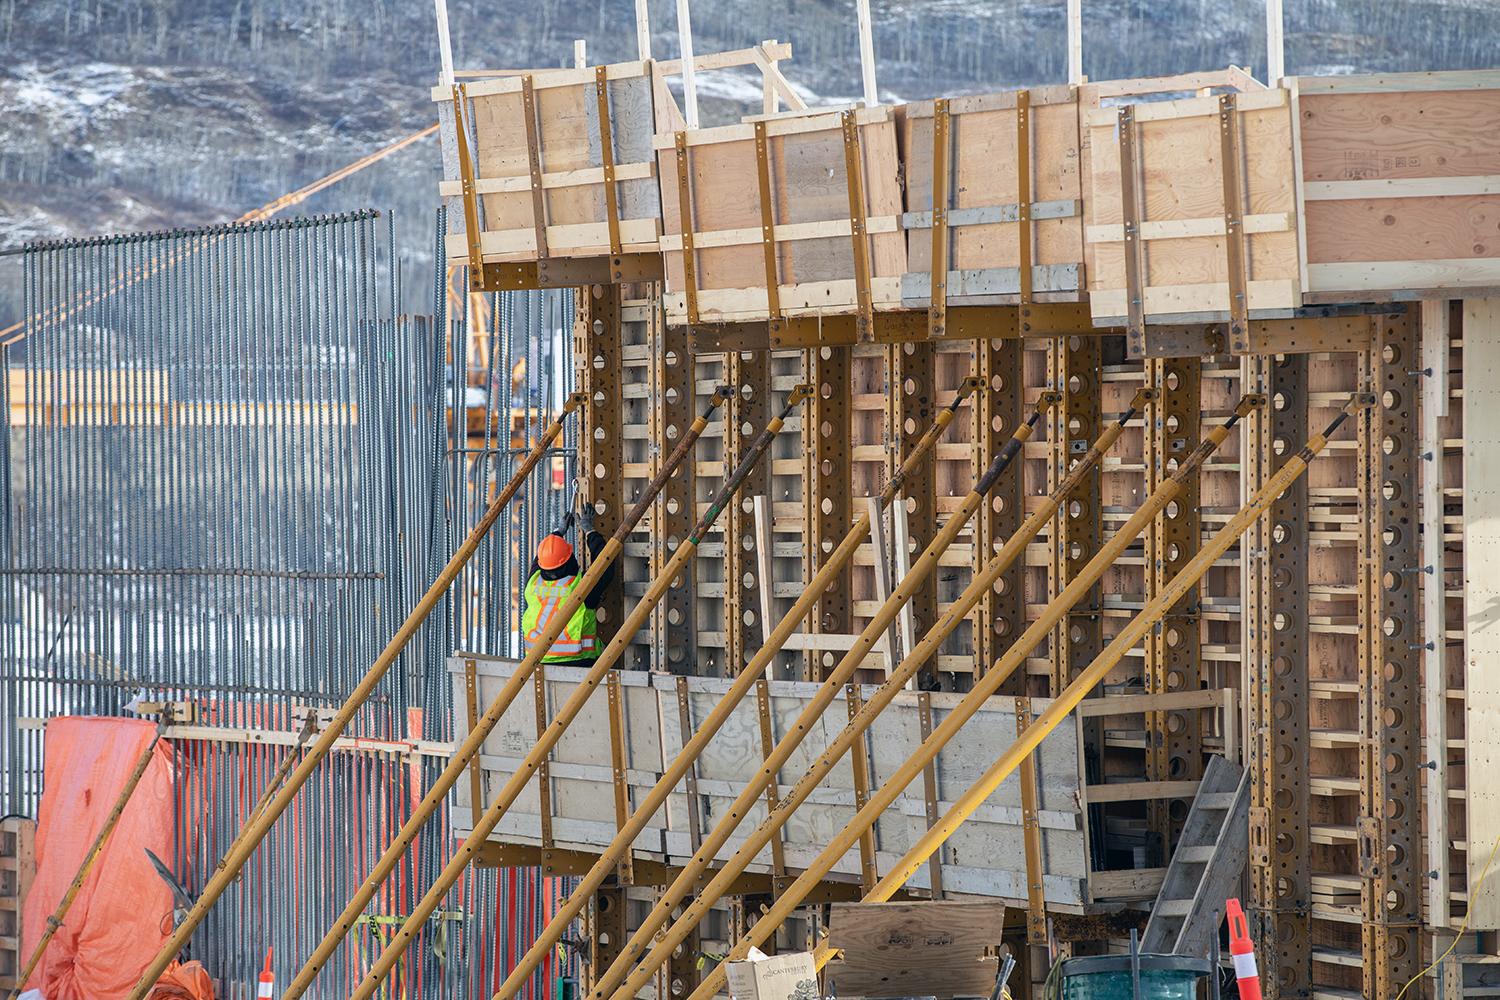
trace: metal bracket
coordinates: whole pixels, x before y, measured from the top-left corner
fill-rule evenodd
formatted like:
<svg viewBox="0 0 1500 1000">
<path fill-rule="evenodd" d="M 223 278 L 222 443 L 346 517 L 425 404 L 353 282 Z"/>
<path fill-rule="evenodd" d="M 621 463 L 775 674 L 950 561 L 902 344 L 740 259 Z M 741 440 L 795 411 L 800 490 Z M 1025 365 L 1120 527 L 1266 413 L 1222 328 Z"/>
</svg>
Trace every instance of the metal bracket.
<svg viewBox="0 0 1500 1000">
<path fill-rule="evenodd" d="M 939 820 L 938 794 L 935 763 L 930 760 L 924 768 L 924 810 L 926 823 L 929 830 L 936 826 Z M 930 692 L 923 691 L 918 693 L 918 712 L 921 742 L 925 743 L 933 731 L 933 721 Z M 942 850 L 940 846 L 928 859 L 931 898 L 935 900 L 944 898 L 942 875 Z"/>
<path fill-rule="evenodd" d="M 694 326 L 699 322 L 693 225 L 692 200 L 690 189 L 690 174 L 688 161 L 687 134 L 684 130 L 675 134 L 675 145 L 684 282 L 688 326 Z"/>
<path fill-rule="evenodd" d="M 1237 112 L 1237 96 L 1233 93 L 1220 95 L 1218 100 L 1226 239 L 1225 243 L 1231 349 L 1236 352 L 1246 351 L 1249 326 L 1246 248 L 1242 217 L 1242 189 L 1240 165 L 1240 130 Z"/>
<path fill-rule="evenodd" d="M 1019 304 L 1024 307 L 1031 303 L 1033 291 L 1032 259 L 1033 255 L 1031 155 L 1031 108 L 1029 91 L 1023 90 L 1016 93 L 1017 137 L 1016 170 L 1017 174 L 1019 298 Z"/>
<path fill-rule="evenodd" d="M 770 698 L 768 681 L 763 677 L 756 681 L 757 708 L 763 759 L 769 759 L 776 744 L 770 710 Z M 788 883 L 783 837 L 784 825 L 776 830 L 772 840 L 773 878 L 772 883 L 775 896 L 779 896 Z M 776 811 L 779 806 L 779 796 L 777 775 L 766 785 L 766 795 L 768 814 Z"/>
<path fill-rule="evenodd" d="M 537 767 L 537 775 L 541 840 L 545 858 L 554 846 L 552 816 L 552 791 L 550 783 L 550 752 L 543 756 Z M 533 675 L 536 728 L 536 736 L 539 741 L 548 726 L 547 691 L 544 664 L 538 663 Z"/>
<path fill-rule="evenodd" d="M 1039 803 L 1035 754 L 1029 754 L 1019 769 L 1027 882 L 1027 942 L 1036 945 L 1046 943 L 1047 933 L 1041 837 L 1039 822 Z M 1023 735 L 1031 723 L 1031 702 L 1029 697 L 1017 697 L 1015 701 L 1017 739 Z"/>
<path fill-rule="evenodd" d="M 866 222 L 866 208 L 863 181 L 863 167 L 858 127 L 855 111 L 849 110 L 841 114 L 853 258 L 857 309 L 855 325 L 857 342 L 864 343 L 874 342 L 873 304 L 870 285 L 871 267 Z"/>
<path fill-rule="evenodd" d="M 1145 298 L 1146 292 L 1144 250 L 1140 236 L 1140 208 L 1136 183 L 1139 164 L 1138 131 L 1132 108 L 1126 105 L 1119 110 L 1117 119 L 1120 151 L 1120 183 L 1127 310 L 1126 342 L 1137 356 L 1144 352 Z"/>
<path fill-rule="evenodd" d="M 684 777 L 688 797 L 689 831 L 692 851 L 696 855 L 702 844 L 700 805 L 697 776 L 697 762 L 695 758 Z M 687 676 L 677 675 L 675 685 L 678 704 L 680 732 L 684 735 L 684 743 L 692 729 Z"/>
<path fill-rule="evenodd" d="M 623 702 L 619 672 L 611 669 L 606 678 L 611 754 L 611 763 L 617 833 L 626 825 L 630 816 L 630 803 L 628 791 Z M 617 867 L 617 876 L 622 884 L 633 884 L 633 845 L 626 849 Z"/>
<path fill-rule="evenodd" d="M 772 198 L 771 179 L 766 124 L 763 120 L 754 122 L 759 192 L 759 201 L 767 299 L 768 330 L 771 335 L 778 334 L 783 329 L 779 293 L 779 273 L 774 226 L 774 204 Z"/>
<path fill-rule="evenodd" d="M 476 753 L 471 757 L 469 765 L 471 808 L 471 829 L 477 827 L 487 800 L 483 790 L 483 773 L 481 763 L 481 753 Z M 473 732 L 478 726 L 477 662 L 472 659 L 466 659 L 464 668 L 465 684 L 466 712 L 469 733 Z"/>
<path fill-rule="evenodd" d="M 931 251 L 929 290 L 928 336 L 934 340 L 944 336 L 946 328 L 947 282 L 949 267 L 949 244 L 948 215 L 951 143 L 949 101 L 937 98 L 934 102 Z"/>
<path fill-rule="evenodd" d="M 853 778 L 855 810 L 859 812 L 868 803 L 870 775 L 867 750 L 865 740 L 867 730 L 855 740 L 851 749 L 851 763 Z M 861 877 L 863 891 L 868 895 L 879 881 L 876 859 L 874 823 L 865 828 L 860 837 Z M 845 691 L 848 717 L 851 723 L 863 708 L 859 684 L 846 684 Z"/>
<path fill-rule="evenodd" d="M 482 237 L 478 205 L 476 168 L 468 146 L 468 129 L 467 98 L 465 84 L 456 84 L 452 87 L 456 146 L 465 221 L 465 234 L 469 249 L 469 288 L 475 291 L 488 290 L 487 275 L 483 264 Z"/>
<path fill-rule="evenodd" d="M 550 256 L 547 240 L 546 199 L 543 182 L 540 144 L 538 132 L 536 104 L 532 75 L 522 76 L 523 113 L 532 193 L 533 221 L 538 259 L 544 259 Z"/>
<path fill-rule="evenodd" d="M 606 213 L 611 253 L 618 256 L 622 251 L 615 164 L 610 117 L 606 65 L 596 67 L 595 82 Z"/>
</svg>

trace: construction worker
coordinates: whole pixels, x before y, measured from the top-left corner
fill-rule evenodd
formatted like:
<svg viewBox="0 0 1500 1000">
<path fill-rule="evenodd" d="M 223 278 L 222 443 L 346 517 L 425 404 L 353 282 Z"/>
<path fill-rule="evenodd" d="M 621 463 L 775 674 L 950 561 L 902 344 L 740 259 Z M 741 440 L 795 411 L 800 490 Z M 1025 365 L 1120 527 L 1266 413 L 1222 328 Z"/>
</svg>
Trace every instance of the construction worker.
<svg viewBox="0 0 1500 1000">
<path fill-rule="evenodd" d="M 556 612 L 581 582 L 580 564 L 565 534 L 576 524 L 592 558 L 596 557 L 605 545 L 605 539 L 594 527 L 594 510 L 586 504 L 580 515 L 568 514 L 561 525 L 543 538 L 531 563 L 523 595 L 522 631 L 528 650 L 536 643 Z M 613 578 L 615 568 L 611 565 L 588 594 L 543 657 L 543 663 L 588 666 L 599 656 L 602 648 L 597 638 L 597 611 Z"/>
</svg>

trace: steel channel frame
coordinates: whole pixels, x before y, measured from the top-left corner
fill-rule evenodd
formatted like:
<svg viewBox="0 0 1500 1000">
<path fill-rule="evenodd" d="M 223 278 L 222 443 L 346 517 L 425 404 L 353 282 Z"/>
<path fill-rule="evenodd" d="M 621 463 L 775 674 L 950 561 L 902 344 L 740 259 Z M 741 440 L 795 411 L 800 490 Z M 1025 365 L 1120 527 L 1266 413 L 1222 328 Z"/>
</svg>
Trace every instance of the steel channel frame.
<svg viewBox="0 0 1500 1000">
<path fill-rule="evenodd" d="M 618 525 L 626 504 L 619 470 L 624 466 L 622 400 L 619 375 L 622 365 L 623 289 L 618 285 L 594 285 L 581 289 L 576 297 L 578 317 L 575 327 L 575 355 L 579 360 L 579 389 L 588 397 L 582 412 L 582 432 L 579 436 L 582 502 L 594 505 L 598 530 L 608 537 Z M 609 589 L 599 609 L 598 641 L 607 645 L 624 616 L 624 587 L 616 586 Z"/>
<path fill-rule="evenodd" d="M 724 533 L 724 626 L 726 650 L 725 676 L 737 676 L 761 645 L 763 616 L 774 611 L 760 607 L 760 592 L 756 582 L 759 541 L 754 520 L 754 497 L 771 495 L 773 455 L 753 471 L 740 495 L 728 510 Z M 726 416 L 725 450 L 738 455 L 770 418 L 771 383 L 768 353 L 727 351 L 723 356 L 724 381 L 736 390 Z"/>
<path fill-rule="evenodd" d="M 851 518 L 852 465 L 851 458 L 851 351 L 847 348 L 824 347 L 807 350 L 804 359 L 804 381 L 813 384 L 814 395 L 804 416 L 803 443 L 805 458 L 803 485 L 807 521 L 804 528 L 805 565 L 808 576 L 814 575 L 845 534 Z M 821 594 L 809 625 L 814 633 L 850 633 L 853 629 L 849 567 Z M 821 681 L 835 661 L 833 654 L 813 651 L 808 652 L 804 680 Z"/>
<path fill-rule="evenodd" d="M 687 328 L 667 326 L 661 306 L 660 285 L 647 285 L 647 347 L 652 364 L 650 411 L 650 466 L 653 477 L 659 472 L 667 453 L 692 421 L 696 407 L 694 359 L 689 349 Z M 652 668 L 684 676 L 697 673 L 696 582 L 695 566 L 691 561 L 673 582 L 651 620 Z M 677 548 L 686 538 L 696 519 L 696 461 L 689 461 L 675 470 L 658 498 L 649 525 L 649 579 L 659 576 Z M 726 470 L 741 451 L 728 448 L 728 437 L 724 437 Z"/>
<path fill-rule="evenodd" d="M 1008 430 L 1021 419 L 1025 393 L 1022 342 L 1013 340 L 981 339 L 974 341 L 975 370 L 986 389 L 970 398 L 972 465 L 976 478 L 1000 451 L 1009 435 Z M 1025 623 L 1024 566 L 1017 564 L 1001 576 L 999 584 L 984 596 L 971 623 L 976 670 L 995 662 L 1011 639 L 1022 631 Z M 1024 514 L 1024 473 L 999 482 L 975 520 L 972 568 L 975 573 L 1019 527 Z M 1024 673 L 1007 681 L 1001 690 L 1004 694 L 1018 695 L 1027 693 Z"/>
<path fill-rule="evenodd" d="M 935 353 L 933 343 L 893 344 L 886 348 L 887 388 L 885 423 L 886 475 L 890 476 L 899 468 L 936 414 Z M 896 503 L 903 503 L 907 511 L 908 538 L 917 553 L 925 548 L 937 531 L 936 491 L 936 460 L 923 464 L 907 481 Z M 909 604 L 915 635 L 925 634 L 937 620 L 937 586 L 932 586 L 916 594 Z M 951 688 L 952 676 L 937 673 L 934 662 L 925 665 L 918 681 L 919 688 L 936 689 L 946 681 Z M 989 394 L 981 392 L 970 397 L 970 406 Z"/>
<path fill-rule="evenodd" d="M 1202 359 L 1198 357 L 1146 360 L 1146 382 L 1159 391 L 1147 411 L 1146 450 L 1147 490 L 1154 490 L 1196 446 L 1201 437 Z M 1148 633 L 1145 644 L 1144 685 L 1148 695 L 1199 689 L 1201 673 L 1201 621 L 1199 611 L 1199 589 L 1195 584 Z M 1161 592 L 1199 549 L 1202 537 L 1199 472 L 1186 481 L 1182 495 L 1158 517 L 1146 536 L 1145 595 L 1148 602 Z M 1146 779 L 1150 781 L 1189 780 L 1203 776 L 1202 736 L 1198 710 L 1146 712 Z M 1186 801 L 1154 799 L 1148 803 L 1148 823 L 1157 841 L 1159 864 L 1165 866 L 1188 813 Z"/>
<path fill-rule="evenodd" d="M 1258 522 L 1242 545 L 1243 617 L 1246 640 L 1247 767 L 1252 770 L 1249 840 L 1250 916 L 1259 947 L 1264 995 L 1269 1000 L 1304 1000 L 1311 995 L 1310 883 L 1312 878 L 1309 803 L 1308 553 L 1310 541 L 1307 481 L 1299 476 L 1270 507 L 1269 516 Z M 1294 442 L 1306 439 L 1308 428 L 1308 359 L 1304 355 L 1248 359 L 1243 367 L 1248 385 L 1267 396 L 1270 404 L 1248 421 L 1244 452 L 1246 490 L 1257 490 L 1290 458 Z"/>
<path fill-rule="evenodd" d="M 1057 338 L 1048 345 L 1049 384 L 1064 393 L 1065 405 L 1051 411 L 1048 430 L 1048 489 L 1063 479 L 1076 458 L 1084 453 L 1100 427 L 1102 386 L 1102 346 L 1097 336 L 1076 335 Z M 1102 546 L 1101 468 L 1096 467 L 1054 518 L 1049 541 L 1048 598 L 1059 595 Z M 1051 635 L 1048 695 L 1057 696 L 1103 647 L 1102 591 L 1098 583 L 1059 620 Z M 1101 780 L 1103 746 L 1102 720 L 1094 717 L 1083 722 L 1082 768 L 1089 781 Z M 1103 821 L 1103 807 L 1091 806 L 1088 821 L 1091 827 Z M 1103 858 L 1098 838 L 1090 838 L 1090 851 L 1097 862 Z"/>
<path fill-rule="evenodd" d="M 1362 908 L 1363 996 L 1394 997 L 1421 967 L 1420 942 L 1424 877 L 1420 814 L 1421 633 L 1418 616 L 1421 557 L 1418 533 L 1418 464 L 1419 336 L 1410 314 L 1374 317 L 1373 349 L 1363 356 L 1362 371 L 1379 402 L 1358 421 L 1359 517 L 1360 816 L 1357 823 Z"/>
<path fill-rule="evenodd" d="M 1004 778 L 1058 725 L 1141 636 L 1140 628 L 1151 625 L 1163 607 L 1161 598 L 1146 605 L 1050 706 L 954 804 L 936 827 L 920 838 L 863 902 L 887 901 L 973 811 L 994 792 Z M 730 960 L 741 960 L 750 945 L 774 930 L 849 848 L 853 838 L 873 823 L 915 777 L 924 760 L 934 757 L 973 715 L 992 692 L 990 684 L 973 689 L 951 712 L 937 732 L 904 762 L 860 812 L 835 835 L 782 898 L 731 953 Z M 1096 579 L 1148 525 L 1142 522 L 1179 495 L 1181 479 L 1173 479 L 1147 499 L 1127 524 L 1094 558 L 1073 586 L 1093 575 Z M 1072 600 L 1083 597 L 1081 586 L 1078 593 L 1054 598 L 1037 621 L 988 676 L 1023 668 L 1025 655 L 1051 629 L 1048 619 L 1063 613 Z M 1231 419 L 1213 430 L 1190 461 L 1201 462 L 1227 437 L 1235 422 L 1263 401 L 1253 396 L 1244 396 Z M 1228 546 L 1263 512 L 1256 508 L 1265 498 L 1259 497 L 1242 507 L 1234 520 L 1216 534 L 1215 542 Z M 690 1000 L 706 1000 L 706 995 L 723 986 L 725 965 L 719 965 Z M 1194 583 L 1212 563 L 1213 551 L 1205 549 L 1182 576 Z M 1321 437 L 1301 449 L 1307 462 L 1322 449 Z M 825 945 L 818 949 L 819 965 L 825 963 L 834 951 Z M 617 990 L 610 1000 L 621 1000 L 628 990 Z M 694 918 L 693 912 L 686 912 L 679 924 Z M 654 956 L 648 955 L 641 966 L 651 966 Z"/>
</svg>

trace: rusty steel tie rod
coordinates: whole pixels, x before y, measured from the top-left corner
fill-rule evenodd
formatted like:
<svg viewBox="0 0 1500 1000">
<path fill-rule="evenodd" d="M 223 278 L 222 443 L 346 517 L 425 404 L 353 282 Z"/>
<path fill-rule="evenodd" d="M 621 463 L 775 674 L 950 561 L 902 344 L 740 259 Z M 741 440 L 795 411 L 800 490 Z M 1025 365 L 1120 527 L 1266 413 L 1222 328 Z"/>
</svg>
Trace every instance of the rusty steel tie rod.
<svg viewBox="0 0 1500 1000">
<path fill-rule="evenodd" d="M 1077 706 L 1089 692 L 1203 576 L 1206 572 L 1307 468 L 1344 421 L 1358 410 L 1373 404 L 1373 395 L 1356 394 L 1320 434 L 1314 435 L 1298 453 L 1289 459 L 1167 584 L 1036 719 L 999 758 L 908 851 L 862 901 L 886 902 Z M 731 953 L 730 960 L 742 957 L 752 945 L 768 938 L 884 808 L 873 799 L 749 931 Z M 706 1000 L 722 987 L 726 968 L 720 964 L 688 1000 Z M 837 950 L 821 945 L 815 956 L 818 969 L 827 963 Z M 1009 673 L 996 669 L 993 674 Z"/>
<path fill-rule="evenodd" d="M 688 458 L 714 412 L 732 396 L 733 390 L 722 384 L 715 389 L 705 411 L 700 413 L 595 558 L 569 596 L 561 603 L 538 638 L 444 767 L 442 772 L 398 832 L 325 939 L 302 970 L 287 995 L 300 995 L 337 944 L 348 934 L 367 901 L 375 894 L 387 874 L 405 853 L 419 831 L 442 804 L 449 789 L 458 782 L 485 739 L 529 681 L 541 661 L 574 613 L 621 552 L 626 541 L 681 463 Z"/>
<path fill-rule="evenodd" d="M 915 562 L 798 716 L 755 774 L 670 887 L 663 894 L 612 965 L 593 986 L 590 998 L 605 996 L 626 976 L 632 962 L 647 949 L 657 929 L 670 919 L 673 909 L 691 893 L 694 884 L 713 862 L 716 855 L 788 761 L 806 735 L 815 729 L 819 720 L 908 601 L 934 572 L 943 553 L 954 541 L 996 483 L 1021 452 L 1024 443 L 1030 439 L 1045 410 L 1062 399 L 1060 392 L 1045 391 L 1031 412 Z"/>
<path fill-rule="evenodd" d="M 1057 487 L 976 576 L 941 621 L 935 626 L 812 765 L 790 792 L 700 892 L 693 902 L 614 995 L 630 992 L 638 982 L 647 980 L 679 940 L 687 935 L 727 887 L 746 868 L 762 848 L 898 694 L 926 658 L 940 646 L 1005 570 L 1024 554 L 1026 546 L 1055 513 L 1076 486 L 1122 434 L 1127 423 L 1154 394 L 1154 390 L 1142 389 Z M 1092 581 L 1069 585 L 1047 609 L 1059 619 L 1091 589 Z M 1201 465 L 1228 433 L 1228 426 L 1211 433 L 1209 441 L 1188 457 L 1180 474 L 1184 476 Z M 1030 650 L 1051 627 L 1027 633 L 1006 655 L 1014 665 L 1023 662 Z M 1152 515 L 1138 515 L 1121 530 L 1116 552 L 1122 552 L 1151 521 Z M 938 731 L 950 736 L 963 724 L 964 717 L 952 722 L 952 716 L 962 713 L 962 703 Z M 888 785 L 907 773 L 916 776 L 926 764 L 907 761 Z M 1082 573 L 1095 569 L 1098 577 L 1114 558 L 1096 557 Z M 986 675 L 982 683 L 993 689 L 999 686 L 998 670 Z M 893 800 L 913 778 L 909 777 L 890 794 Z M 1028 644 L 1027 637 L 1035 634 L 1037 638 Z M 976 712 L 983 699 L 974 701 Z"/>
<path fill-rule="evenodd" d="M 573 392 L 510 479 L 416 605 L 274 797 L 254 812 L 231 844 L 198 899 L 143 972 L 129 995 L 129 1000 L 143 1000 L 172 961 L 181 953 L 198 927 L 242 869 L 255 850 L 340 737 L 477 550 L 481 542 L 562 431 L 566 418 L 588 400 L 585 394 Z"/>
<path fill-rule="evenodd" d="M 707 509 L 629 613 L 609 643 L 482 815 L 474 822 L 473 829 L 378 956 L 350 998 L 363 1000 L 373 995 L 465 870 L 600 684 L 610 672 L 676 580 L 695 555 L 702 540 L 771 445 L 793 410 L 812 395 L 812 385 L 798 384 L 791 391 L 781 411 L 761 430 L 714 496 Z M 388 854 L 379 865 L 304 966 L 285 998 L 300 996 L 355 923 L 364 906 L 401 856 Z M 428 817 L 414 813 L 411 821 L 418 825 Z M 446 788 L 435 788 L 439 802 Z"/>
<path fill-rule="evenodd" d="M 802 590 L 791 607 L 703 721 L 568 898 L 562 904 L 539 936 L 494 995 L 498 998 L 514 996 L 566 932 L 570 924 L 584 911 L 597 888 L 615 871 L 637 837 L 665 803 L 708 744 L 755 685 L 790 636 L 801 626 L 817 600 L 849 562 L 871 532 L 871 513 L 864 512 Z M 933 423 L 915 443 L 898 469 L 892 474 L 876 501 L 881 511 L 890 506 L 913 471 L 921 463 L 956 416 L 959 407 L 970 394 L 981 389 L 983 380 L 971 376 L 962 382 L 952 400 L 940 410 Z"/>
</svg>

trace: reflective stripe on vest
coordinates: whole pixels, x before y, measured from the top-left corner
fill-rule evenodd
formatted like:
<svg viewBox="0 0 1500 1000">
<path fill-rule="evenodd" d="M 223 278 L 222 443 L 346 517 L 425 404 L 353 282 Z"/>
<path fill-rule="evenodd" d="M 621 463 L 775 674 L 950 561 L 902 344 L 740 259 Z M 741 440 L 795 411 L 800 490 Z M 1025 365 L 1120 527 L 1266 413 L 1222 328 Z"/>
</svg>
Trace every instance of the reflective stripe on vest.
<svg viewBox="0 0 1500 1000">
<path fill-rule="evenodd" d="M 525 590 L 525 609 L 522 622 L 523 637 L 529 650 L 539 642 L 562 605 L 576 589 L 582 579 L 577 574 L 549 581 L 536 572 L 528 581 Z M 598 653 L 597 642 L 597 614 L 580 601 L 564 628 L 558 635 L 542 658 L 543 662 L 596 657 Z"/>
</svg>

